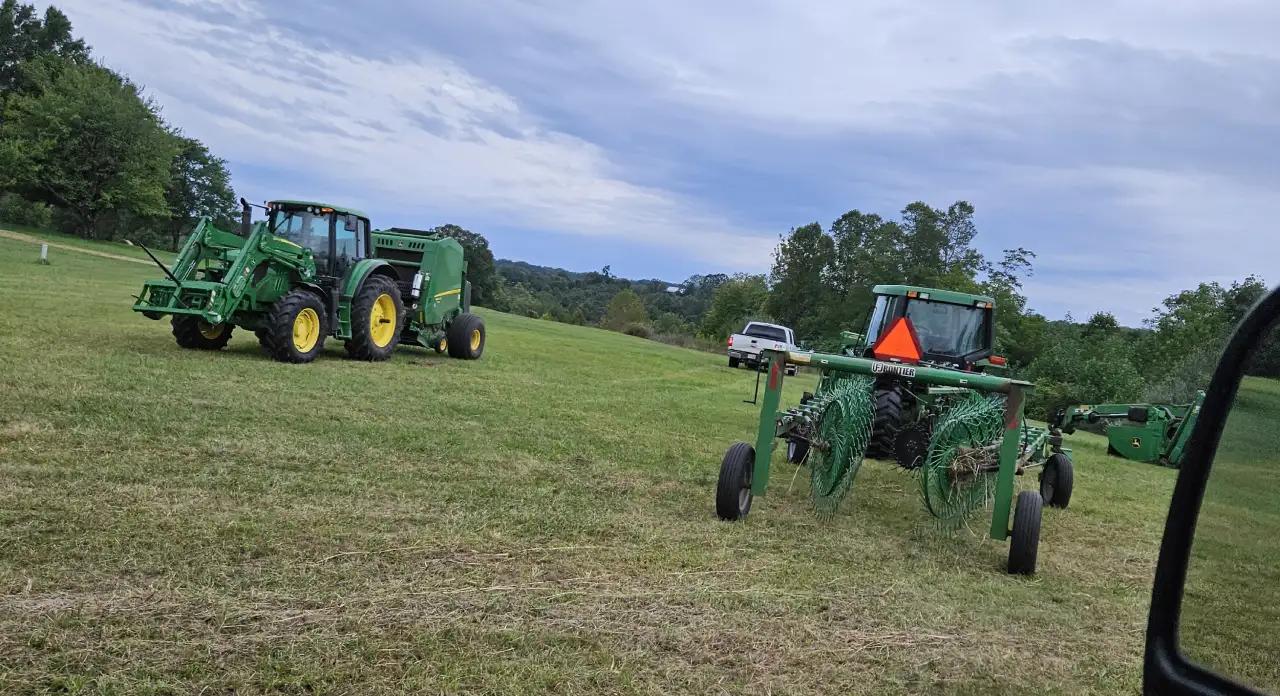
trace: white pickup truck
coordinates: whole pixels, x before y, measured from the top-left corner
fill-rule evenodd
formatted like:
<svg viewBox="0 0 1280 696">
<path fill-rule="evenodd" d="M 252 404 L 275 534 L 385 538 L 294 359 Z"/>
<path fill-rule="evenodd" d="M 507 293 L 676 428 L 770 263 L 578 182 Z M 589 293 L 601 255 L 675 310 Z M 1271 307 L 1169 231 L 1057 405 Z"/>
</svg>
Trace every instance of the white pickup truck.
<svg viewBox="0 0 1280 696">
<path fill-rule="evenodd" d="M 727 342 L 729 367 L 736 368 L 742 363 L 753 369 L 759 369 L 761 351 L 765 349 L 782 350 L 796 350 L 794 334 L 790 327 L 755 321 L 747 323 L 742 331 L 731 336 Z M 792 375 L 796 374 L 796 365 L 787 365 L 787 374 Z"/>
</svg>

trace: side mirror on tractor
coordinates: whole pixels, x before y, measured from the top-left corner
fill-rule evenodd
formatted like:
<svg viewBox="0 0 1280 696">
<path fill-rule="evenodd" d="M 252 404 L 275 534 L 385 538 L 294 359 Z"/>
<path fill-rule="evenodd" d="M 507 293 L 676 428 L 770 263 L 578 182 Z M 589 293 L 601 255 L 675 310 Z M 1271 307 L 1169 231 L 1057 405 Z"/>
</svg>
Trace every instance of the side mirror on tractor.
<svg viewBox="0 0 1280 696">
<path fill-rule="evenodd" d="M 1280 355 L 1280 287 L 1258 300 L 1238 325 L 1216 367 L 1187 446 L 1173 492 L 1156 569 L 1147 628 L 1143 683 L 1145 694 L 1280 694 L 1280 525 L 1280 378 L 1273 356 Z"/>
</svg>

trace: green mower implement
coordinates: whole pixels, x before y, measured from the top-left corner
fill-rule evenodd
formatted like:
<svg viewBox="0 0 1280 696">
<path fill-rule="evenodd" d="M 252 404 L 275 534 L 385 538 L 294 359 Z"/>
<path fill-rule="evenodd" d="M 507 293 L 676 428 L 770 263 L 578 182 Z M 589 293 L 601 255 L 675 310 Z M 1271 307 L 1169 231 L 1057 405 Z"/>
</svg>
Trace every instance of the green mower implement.
<svg viewBox="0 0 1280 696">
<path fill-rule="evenodd" d="M 1073 406 L 1057 412 L 1052 423 L 1066 434 L 1073 434 L 1078 427 L 1103 433 L 1108 439 L 1108 455 L 1179 469 L 1184 451 L 1198 417 L 1205 395 L 1205 391 L 1198 391 L 1192 403 L 1179 405 L 1165 404 L 1106 404 Z"/>
<path fill-rule="evenodd" d="M 1063 449 L 1060 430 L 1030 426 L 1024 419 L 1024 405 L 1034 386 L 1027 382 L 952 368 L 916 365 L 855 356 L 766 350 L 767 377 L 755 443 L 733 443 L 722 460 L 716 495 L 716 511 L 721 520 L 739 520 L 749 513 L 754 497 L 766 495 L 774 451 L 779 441 L 785 441 L 787 460 L 810 469 L 810 501 L 820 517 L 832 515 L 853 484 L 873 436 L 879 377 L 891 373 L 915 393 L 929 394 L 933 424 L 918 464 L 913 468 L 925 508 L 944 532 L 959 529 L 978 510 L 993 502 L 990 538 L 1009 542 L 1008 571 L 1015 574 L 1035 573 L 1043 504 L 1066 509 L 1073 490 L 1073 470 L 1069 449 Z M 821 376 L 814 394 L 805 393 L 798 406 L 779 410 L 786 367 L 789 363 L 818 369 Z M 1015 478 L 1034 468 L 1041 469 L 1038 489 L 1014 494 Z"/>
<path fill-rule="evenodd" d="M 873 288 L 876 301 L 864 333 L 842 332 L 840 351 L 842 355 L 983 374 L 1006 368 L 1005 358 L 994 355 L 994 301 L 991 297 L 904 285 L 878 285 Z M 955 392 L 915 384 L 893 371 L 885 370 L 874 375 L 874 416 L 868 456 L 880 459 L 893 459 L 909 470 L 918 467 L 941 409 L 946 407 Z"/>
<path fill-rule="evenodd" d="M 320 203 L 278 200 L 266 204 L 267 220 L 253 222 L 250 205 L 242 199 L 243 217 L 237 234 L 216 228 L 208 218 L 198 220 L 171 269 L 152 257 L 165 273 L 164 279 L 146 281 L 132 308 L 153 320 L 171 315 L 172 330 L 179 347 L 214 351 L 225 347 L 236 327 L 254 331 L 264 351 L 277 361 L 311 363 L 329 337 L 342 340 L 350 358 L 377 361 L 389 359 L 399 344 L 414 344 L 462 359 L 479 359 L 486 341 L 483 319 L 470 311 L 470 289 L 462 247 L 456 240 L 410 229 L 370 230 L 369 220 L 361 211 Z"/>
</svg>

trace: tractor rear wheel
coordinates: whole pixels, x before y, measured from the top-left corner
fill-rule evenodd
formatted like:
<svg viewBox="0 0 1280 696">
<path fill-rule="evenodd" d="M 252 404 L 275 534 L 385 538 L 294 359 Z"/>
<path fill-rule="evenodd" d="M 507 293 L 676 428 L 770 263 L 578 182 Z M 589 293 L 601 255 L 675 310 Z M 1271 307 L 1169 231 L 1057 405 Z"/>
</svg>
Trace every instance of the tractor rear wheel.
<svg viewBox="0 0 1280 696">
<path fill-rule="evenodd" d="M 398 286 L 391 280 L 382 276 L 371 276 L 365 280 L 361 288 L 351 302 L 351 339 L 344 343 L 350 358 L 371 361 L 382 361 L 390 358 L 399 342 L 404 309 Z"/>
<path fill-rule="evenodd" d="M 455 358 L 471 360 L 478 359 L 482 354 L 486 339 L 483 319 L 477 315 L 470 313 L 463 313 L 455 317 L 448 327 L 447 349 L 450 356 Z"/>
<path fill-rule="evenodd" d="M 894 456 L 894 447 L 898 432 L 901 427 L 903 392 L 901 385 L 893 384 L 886 388 L 878 388 L 874 394 L 874 416 L 868 456 L 878 459 L 886 459 Z"/>
<path fill-rule="evenodd" d="M 310 363 L 321 350 L 328 331 L 326 319 L 328 314 L 321 298 L 311 291 L 301 288 L 296 288 L 274 303 L 269 310 L 258 335 L 263 349 L 275 360 L 292 363 Z"/>
<path fill-rule="evenodd" d="M 1009 574 L 1032 575 L 1036 570 L 1043 502 L 1039 493 L 1035 491 L 1021 491 L 1017 498 L 1014 513 L 1008 560 L 1008 570 Z"/>
<path fill-rule="evenodd" d="M 173 334 L 178 345 L 186 349 L 205 350 L 219 350 L 226 346 L 231 337 L 234 327 L 228 323 L 223 323 L 212 325 L 195 316 L 185 315 L 177 315 L 172 317 L 171 323 Z"/>
<path fill-rule="evenodd" d="M 1058 508 L 1066 508 L 1069 503 L 1073 488 L 1073 466 L 1071 461 L 1063 452 L 1053 453 L 1046 461 L 1039 478 L 1040 493 L 1045 503 Z"/>
<path fill-rule="evenodd" d="M 716 497 L 716 513 L 722 520 L 733 521 L 740 519 L 749 513 L 753 495 L 751 489 L 755 455 L 754 449 L 749 443 L 739 442 L 730 447 L 723 458 L 718 483 Z"/>
</svg>

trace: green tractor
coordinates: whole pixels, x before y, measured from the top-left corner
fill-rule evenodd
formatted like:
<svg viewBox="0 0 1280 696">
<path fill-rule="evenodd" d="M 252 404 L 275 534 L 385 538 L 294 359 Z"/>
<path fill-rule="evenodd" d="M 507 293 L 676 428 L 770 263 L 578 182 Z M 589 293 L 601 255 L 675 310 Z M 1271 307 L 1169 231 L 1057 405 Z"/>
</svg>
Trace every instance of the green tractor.
<svg viewBox="0 0 1280 696">
<path fill-rule="evenodd" d="M 264 351 L 279 362 L 310 363 L 330 336 L 343 341 L 350 358 L 373 361 L 389 360 L 398 344 L 416 344 L 461 359 L 479 359 L 485 344 L 484 320 L 470 311 L 470 289 L 462 247 L 456 239 L 408 229 L 370 230 L 369 218 L 358 210 L 314 202 L 279 200 L 266 204 L 267 220 L 252 222 L 251 206 L 242 199 L 243 217 L 237 234 L 216 228 L 208 218 L 200 218 L 170 270 L 143 247 L 164 272 L 167 279 L 146 281 L 132 308 L 153 320 L 170 314 L 173 335 L 181 348 L 218 351 L 227 345 L 236 327 L 254 331 Z"/>
<path fill-rule="evenodd" d="M 867 456 L 882 459 L 895 459 L 902 467 L 917 469 L 925 457 L 936 416 L 950 406 L 951 402 L 967 393 L 967 389 L 942 386 L 915 385 L 912 381 L 917 366 L 986 374 L 1006 367 L 1006 359 L 995 355 L 994 299 L 985 296 L 904 285 L 878 285 L 873 288 L 875 302 L 865 333 L 843 332 L 840 353 L 846 356 L 876 359 L 873 430 Z"/>
</svg>

